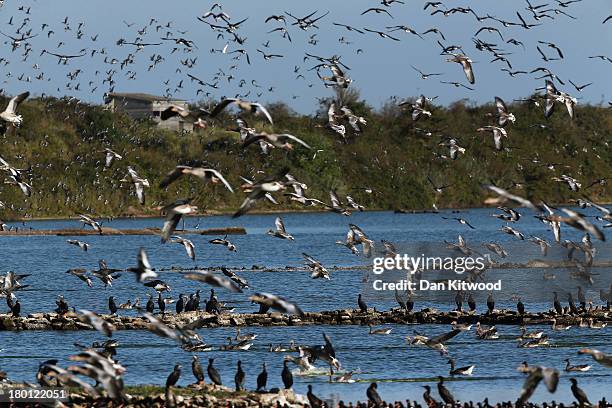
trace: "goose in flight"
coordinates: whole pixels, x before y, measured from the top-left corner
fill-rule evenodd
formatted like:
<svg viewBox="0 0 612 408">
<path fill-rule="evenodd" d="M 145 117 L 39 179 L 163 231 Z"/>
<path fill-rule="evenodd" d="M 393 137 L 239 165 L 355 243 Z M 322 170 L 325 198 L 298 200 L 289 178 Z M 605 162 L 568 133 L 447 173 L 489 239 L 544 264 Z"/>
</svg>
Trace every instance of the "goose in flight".
<svg viewBox="0 0 612 408">
<path fill-rule="evenodd" d="M 91 217 L 87 215 L 83 214 L 79 214 L 79 221 L 83 223 L 83 225 L 87 225 L 91 226 L 93 230 L 97 232 L 101 235 L 102 233 L 102 229 L 101 224 L 96 221 Z"/>
<path fill-rule="evenodd" d="M 116 330 L 116 327 L 96 314 L 90 311 L 82 309 L 83 310 L 79 310 L 79 314 L 78 317 L 80 321 L 92 327 L 96 330 L 102 333 L 108 337 L 111 337 L 114 330 Z"/>
<path fill-rule="evenodd" d="M 26 197 L 30 197 L 32 193 L 32 186 L 26 182 L 21 180 L 20 178 L 15 176 L 11 174 L 11 175 L 8 176 L 8 180 L 4 181 L 5 184 L 17 185 Z"/>
<path fill-rule="evenodd" d="M 452 62 L 459 63 L 462 67 L 467 79 L 471 84 L 475 84 L 475 79 L 472 67 L 472 62 L 470 58 L 462 54 L 453 54 L 453 57 L 447 59 L 448 62 Z"/>
<path fill-rule="evenodd" d="M 105 168 L 109 168 L 114 160 L 120 160 L 124 157 L 120 155 L 112 150 L 108 148 L 105 148 L 104 151 L 106 153 L 105 158 Z"/>
<path fill-rule="evenodd" d="M 475 227 L 471 225 L 468 221 L 462 218 L 455 217 L 451 218 L 442 216 L 441 218 L 447 220 L 454 220 L 460 223 L 461 224 L 468 226 L 471 229 L 475 229 Z"/>
<path fill-rule="evenodd" d="M 30 94 L 29 92 L 24 92 L 12 98 L 3 112 L 0 113 L 0 119 L 9 124 L 13 126 L 18 127 L 22 124 L 23 119 L 22 116 L 17 114 L 17 110 L 20 103 L 24 101 Z"/>
<path fill-rule="evenodd" d="M 431 117 L 431 111 L 427 110 L 428 100 L 425 96 L 421 94 L 412 105 L 410 102 L 406 102 L 400 103 L 399 107 L 400 106 L 406 105 L 410 104 L 412 108 L 412 120 L 416 122 L 422 117 L 425 116 Z"/>
<path fill-rule="evenodd" d="M 66 241 L 66 242 L 71 245 L 77 246 L 82 250 L 86 252 L 88 251 L 90 245 L 82 241 L 71 239 L 69 240 Z"/>
<path fill-rule="evenodd" d="M 515 123 L 516 118 L 513 113 L 509 113 L 507 107 L 505 103 L 501 98 L 496 96 L 495 99 L 495 103 L 497 111 L 498 126 L 503 127 L 509 122 Z"/>
<path fill-rule="evenodd" d="M 302 311 L 297 304 L 291 302 L 281 297 L 272 294 L 266 293 L 257 293 L 249 298 L 251 301 L 268 307 L 279 311 L 283 313 L 295 314 L 299 315 L 303 315 Z"/>
<path fill-rule="evenodd" d="M 223 274 L 229 278 L 239 286 L 244 289 L 249 287 L 249 286 L 248 282 L 238 275 L 232 271 L 224 267 L 220 267 Z M 238 333 L 236 337 L 236 340 L 241 341 L 246 339 L 248 340 L 252 340 L 255 338 L 254 337 L 242 336 L 245 338 L 239 338 L 239 329 L 237 329 Z M 252 335 L 255 336 L 256 338 L 256 335 Z"/>
<path fill-rule="evenodd" d="M 140 248 L 137 258 L 137 267 L 132 267 L 127 269 L 128 271 L 136 274 L 136 282 L 143 283 L 150 279 L 158 278 L 158 275 L 152 268 L 150 263 L 146 252 L 144 248 Z"/>
<path fill-rule="evenodd" d="M 278 238 L 290 240 L 294 240 L 293 236 L 286 232 L 285 226 L 283 221 L 280 217 L 276 217 L 275 222 L 276 231 L 271 229 L 267 231 L 267 234 Z"/>
<path fill-rule="evenodd" d="M 347 77 L 340 67 L 336 64 L 329 65 L 327 64 L 323 64 L 320 66 L 324 66 L 330 69 L 332 73 L 332 76 L 321 76 L 317 68 L 317 74 L 321 80 L 329 82 L 324 82 L 325 87 L 337 86 L 341 88 L 348 88 L 349 84 L 352 82 L 352 78 Z"/>
<path fill-rule="evenodd" d="M 365 125 L 368 123 L 364 117 L 355 115 L 347 106 L 342 106 L 340 110 L 343 114 L 343 117 L 347 119 L 350 125 L 357 134 L 361 133 L 362 129 L 360 125 Z"/>
<path fill-rule="evenodd" d="M 517 230 L 516 230 L 509 226 L 503 226 L 501 229 L 501 231 L 510 235 L 514 235 L 517 238 L 521 240 L 524 240 L 524 234 Z"/>
<path fill-rule="evenodd" d="M 311 278 L 315 279 L 319 278 L 323 278 L 329 280 L 331 279 L 329 272 L 321 263 L 321 262 L 317 260 L 311 256 L 305 253 L 301 253 L 305 259 L 305 263 L 311 270 Z"/>
<path fill-rule="evenodd" d="M 441 143 L 438 145 L 443 146 L 447 146 L 449 149 L 449 156 L 452 160 L 456 160 L 458 157 L 459 153 L 464 154 L 466 150 L 466 149 L 458 145 L 456 139 L 452 138 L 446 143 Z"/>
<path fill-rule="evenodd" d="M 250 193 L 248 195 L 232 218 L 237 218 L 249 211 L 258 201 L 266 197 L 266 194 L 280 191 L 286 189 L 287 185 L 292 184 L 289 182 L 284 182 L 283 179 L 289 171 L 289 168 L 284 168 L 275 175 L 268 176 L 257 182 L 250 184 L 243 185 L 244 191 Z"/>
<path fill-rule="evenodd" d="M 548 118 L 553 114 L 555 105 L 556 102 L 565 104 L 566 108 L 571 119 L 574 119 L 574 107 L 577 103 L 577 100 L 570 95 L 564 92 L 558 91 L 552 81 L 546 79 L 546 88 L 545 111 L 545 117 Z"/>
<path fill-rule="evenodd" d="M 145 197 L 144 188 L 150 186 L 148 179 L 144 179 L 140 177 L 136 171 L 129 165 L 127 168 L 129 178 L 125 178 L 120 180 L 122 182 L 128 182 L 133 183 L 136 190 L 136 193 L 138 200 L 141 205 L 145 205 Z"/>
<path fill-rule="evenodd" d="M 231 186 L 219 171 L 210 168 L 194 167 L 179 165 L 166 175 L 166 176 L 160 183 L 160 188 L 165 188 L 172 183 L 184 175 L 188 175 L 196 177 L 203 182 L 209 181 L 213 184 L 218 184 L 220 181 L 230 192 L 234 192 Z"/>
<path fill-rule="evenodd" d="M 483 187 L 493 192 L 503 198 L 503 199 L 512 201 L 522 206 L 535 210 L 538 208 L 530 201 L 522 197 L 513 194 L 499 187 L 492 185 L 483 185 Z"/>
<path fill-rule="evenodd" d="M 171 237 L 170 238 L 170 242 L 179 244 L 183 245 L 186 251 L 189 258 L 195 261 L 196 256 L 195 251 L 195 247 L 192 241 L 188 239 L 183 238 L 179 236 L 173 236 Z"/>
<path fill-rule="evenodd" d="M 529 374 L 522 387 L 521 393 L 516 404 L 525 404 L 532 396 L 540 382 L 543 380 L 549 392 L 553 393 L 556 391 L 559 381 L 560 372 L 556 369 L 539 366 L 531 366 L 526 370 Z"/>
<path fill-rule="evenodd" d="M 213 244 L 214 245 L 222 245 L 226 247 L 231 252 L 237 252 L 237 247 L 233 243 L 226 239 L 228 237 L 227 236 L 222 239 L 218 238 L 210 240 L 209 243 Z"/>
<path fill-rule="evenodd" d="M 293 142 L 300 144 L 308 149 L 312 149 L 309 145 L 302 140 L 297 137 L 290 134 L 269 134 L 265 132 L 255 133 L 249 135 L 243 142 L 242 147 L 245 148 L 254 142 L 262 140 L 277 148 L 283 149 L 289 151 L 293 150 L 294 146 Z"/>
<path fill-rule="evenodd" d="M 215 117 L 229 105 L 234 104 L 238 107 L 243 111 L 249 112 L 253 114 L 262 114 L 267 119 L 270 124 L 274 124 L 271 116 L 267 109 L 261 104 L 247 101 L 236 98 L 228 98 L 223 100 L 213 108 L 213 109 L 210 113 L 210 117 Z"/>
<path fill-rule="evenodd" d="M 167 215 L 161 232 L 161 242 L 163 243 L 167 242 L 174 232 L 179 222 L 183 216 L 196 212 L 198 207 L 190 205 L 191 199 L 180 199 L 162 208 L 162 214 Z"/>
<path fill-rule="evenodd" d="M 183 274 L 183 277 L 187 279 L 206 283 L 213 286 L 220 287 L 230 290 L 232 292 L 242 292 L 241 288 L 231 280 L 221 276 L 216 275 L 206 271 L 195 271 L 189 273 Z"/>
<path fill-rule="evenodd" d="M 76 269 L 69 269 L 66 273 L 70 274 L 78 278 L 87 284 L 88 287 L 93 287 L 93 283 L 90 277 L 86 275 L 86 270 L 84 269 L 78 268 Z"/>
<path fill-rule="evenodd" d="M 503 147 L 502 143 L 503 137 L 508 137 L 507 132 L 503 127 L 491 126 L 483 126 L 485 127 L 478 128 L 476 132 L 492 132 L 494 140 L 495 148 L 497 151 L 501 151 Z"/>
<path fill-rule="evenodd" d="M 414 70 L 420 74 L 421 78 L 421 79 L 425 80 L 429 78 L 431 76 L 440 76 L 444 74 L 440 73 L 425 73 L 419 69 L 411 65 L 411 66 L 413 69 Z"/>
<path fill-rule="evenodd" d="M 586 354 L 590 355 L 596 362 L 608 368 L 612 368 L 612 354 L 606 354 L 598 350 L 592 349 L 584 348 L 580 350 L 579 349 L 578 354 Z"/>
<path fill-rule="evenodd" d="M 189 120 L 195 128 L 206 128 L 208 123 L 202 118 L 210 116 L 210 112 L 203 109 L 199 109 L 196 111 L 192 111 L 187 108 L 181 106 L 175 105 L 171 105 L 161 112 L 160 117 L 161 121 L 165 121 L 173 117 L 179 116 L 183 119 Z"/>
<path fill-rule="evenodd" d="M 364 15 L 373 12 L 377 14 L 385 13 L 386 14 L 390 17 L 393 18 L 393 16 L 386 10 L 382 8 L 371 7 L 373 8 L 369 8 L 362 12 L 361 15 Z"/>
</svg>

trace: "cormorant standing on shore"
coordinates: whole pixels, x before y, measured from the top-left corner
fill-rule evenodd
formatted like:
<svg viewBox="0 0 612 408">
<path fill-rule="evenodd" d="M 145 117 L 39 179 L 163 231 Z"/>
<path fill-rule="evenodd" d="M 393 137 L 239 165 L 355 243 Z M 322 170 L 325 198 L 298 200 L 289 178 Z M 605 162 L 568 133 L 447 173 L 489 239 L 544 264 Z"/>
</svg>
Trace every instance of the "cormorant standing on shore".
<svg viewBox="0 0 612 408">
<path fill-rule="evenodd" d="M 108 306 L 111 313 L 111 315 L 113 315 L 117 314 L 117 310 L 118 310 L 117 306 L 115 302 L 115 298 L 114 296 L 110 296 L 108 300 Z"/>
<path fill-rule="evenodd" d="M 410 312 L 412 311 L 414 307 L 414 303 L 412 291 L 410 294 L 409 292 L 408 298 L 406 302 L 406 309 L 409 313 Z"/>
<path fill-rule="evenodd" d="M 201 366 L 199 360 L 198 356 L 194 355 L 192 358 L 192 372 L 197 381 L 197 384 L 204 384 L 205 382 L 205 377 Z"/>
<path fill-rule="evenodd" d="M 181 373 L 181 365 L 177 364 L 176 363 L 173 370 L 166 380 L 166 389 L 175 385 L 178 381 L 180 377 Z"/>
<path fill-rule="evenodd" d="M 308 385 L 307 398 L 309 403 L 311 407 L 312 408 L 322 408 L 323 406 L 323 401 L 316 396 L 312 391 L 312 385 L 310 384 Z"/>
<path fill-rule="evenodd" d="M 428 384 L 422 387 L 426 389 L 423 395 L 423 398 L 428 407 L 432 408 L 436 408 L 438 407 L 438 403 L 431 395 L 431 388 Z"/>
<path fill-rule="evenodd" d="M 584 310 L 582 311 L 586 310 L 586 299 L 585 295 L 581 286 L 578 286 L 578 300 L 580 304 L 580 307 Z"/>
<path fill-rule="evenodd" d="M 265 390 L 267 385 L 268 374 L 266 368 L 266 363 L 264 362 L 262 367 L 262 371 L 257 377 L 257 386 L 256 391 Z"/>
<path fill-rule="evenodd" d="M 207 371 L 208 375 L 212 382 L 217 385 L 222 385 L 221 377 L 220 377 L 219 373 L 213 365 L 215 359 L 211 358 L 210 357 L 207 369 Z"/>
<path fill-rule="evenodd" d="M 468 304 L 469 310 L 470 312 L 474 312 L 476 309 L 476 303 L 473 297 L 472 293 L 470 293 L 468 297 Z"/>
<path fill-rule="evenodd" d="M 495 303 L 492 292 L 489 292 L 487 299 L 487 303 L 488 313 L 491 314 L 493 313 L 494 309 Z"/>
<path fill-rule="evenodd" d="M 525 307 L 521 299 L 519 297 L 517 304 L 517 310 L 519 314 L 519 315 L 523 315 L 525 312 Z"/>
<path fill-rule="evenodd" d="M 361 294 L 358 295 L 358 300 L 357 302 L 361 312 L 366 313 L 368 308 L 367 305 L 363 299 Z"/>
<path fill-rule="evenodd" d="M 574 396 L 579 403 L 580 408 L 588 405 L 589 406 L 593 405 L 589 402 L 589 401 L 587 396 L 583 390 L 579 388 L 577 384 L 577 380 L 574 378 L 570 378 L 570 382 L 572 383 L 571 388 L 571 390 Z"/>
<path fill-rule="evenodd" d="M 61 315 L 63 315 L 69 312 L 69 306 L 62 295 L 59 295 L 57 300 L 56 301 L 57 309 L 56 307 L 56 312 Z"/>
<path fill-rule="evenodd" d="M 568 294 L 568 301 L 570 309 L 570 312 L 575 315 L 579 313 L 579 312 L 575 304 L 573 298 L 573 296 L 570 291 Z"/>
<path fill-rule="evenodd" d="M 563 314 L 563 310 L 561 306 L 560 302 L 558 298 L 558 294 L 557 292 L 553 292 L 554 294 L 554 299 L 553 304 L 556 314 L 561 315 Z"/>
<path fill-rule="evenodd" d="M 286 359 L 283 364 L 283 369 L 281 375 L 285 390 L 286 389 L 291 389 L 291 388 L 293 384 L 293 376 L 288 366 L 288 362 Z"/>
<path fill-rule="evenodd" d="M 186 303 L 185 304 L 184 311 L 186 312 L 190 312 L 195 310 L 194 301 L 194 294 L 190 294 L 188 299 Z"/>
<path fill-rule="evenodd" d="M 242 368 L 242 364 L 240 360 L 238 360 L 237 365 L 237 370 L 234 378 L 235 382 L 235 390 L 238 392 L 242 391 L 244 388 L 245 373 Z"/>
<path fill-rule="evenodd" d="M 20 317 L 21 306 L 19 300 L 16 299 L 14 304 L 13 305 L 12 309 L 11 307 L 12 317 L 16 318 Z"/>
<path fill-rule="evenodd" d="M 376 408 L 383 406 L 383 404 L 382 400 L 377 391 L 377 383 L 373 381 L 367 389 L 366 394 L 368 398 L 368 399 Z"/>
<path fill-rule="evenodd" d="M 453 395 L 450 392 L 444 385 L 444 378 L 441 376 L 439 376 L 439 381 L 437 385 L 439 395 L 446 404 L 450 404 L 454 406 L 455 402 L 456 402 Z"/>
<path fill-rule="evenodd" d="M 196 290 L 196 293 L 194 297 L 194 311 L 196 311 L 200 309 L 200 289 Z"/>
<path fill-rule="evenodd" d="M 461 291 L 457 291 L 456 295 L 455 296 L 455 303 L 457 307 L 456 311 L 461 312 L 462 312 L 463 300 L 463 293 L 462 295 Z"/>
<path fill-rule="evenodd" d="M 153 313 L 154 309 L 154 303 L 153 298 L 151 294 L 148 294 L 149 298 L 146 305 L 146 311 L 149 313 Z"/>
<path fill-rule="evenodd" d="M 162 315 L 166 312 L 165 311 L 166 305 L 161 293 L 160 291 L 158 294 L 158 301 L 157 299 L 158 306 Z"/>
<path fill-rule="evenodd" d="M 257 312 L 257 314 L 266 314 L 270 310 L 270 306 L 266 304 L 260 303 L 259 304 L 259 309 Z"/>
<path fill-rule="evenodd" d="M 179 314 L 183 312 L 184 308 L 184 294 L 179 294 L 179 297 L 177 301 L 175 306 L 176 308 L 176 313 Z"/>
</svg>

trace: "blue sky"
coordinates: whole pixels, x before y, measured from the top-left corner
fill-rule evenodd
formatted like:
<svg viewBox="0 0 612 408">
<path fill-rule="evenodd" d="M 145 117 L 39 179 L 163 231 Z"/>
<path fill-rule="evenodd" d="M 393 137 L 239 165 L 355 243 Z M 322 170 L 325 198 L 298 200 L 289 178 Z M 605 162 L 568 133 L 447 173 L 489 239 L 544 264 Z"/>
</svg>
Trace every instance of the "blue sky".
<svg viewBox="0 0 612 408">
<path fill-rule="evenodd" d="M 223 10 L 235 21 L 248 17 L 237 33 L 248 40 L 243 46 L 228 41 L 229 37 L 221 38 L 206 25 L 196 19 L 207 11 L 214 2 L 190 1 L 175 2 L 176 7 L 169 7 L 167 1 L 67 0 L 8 1 L 0 11 L 2 32 L 13 36 L 25 18 L 35 37 L 29 41 L 33 52 L 23 61 L 24 44 L 13 53 L 7 38 L 1 40 L 0 57 L 10 63 L 4 67 L 0 86 L 7 95 L 27 89 L 36 94 L 69 95 L 100 104 L 108 85 L 102 83 L 107 71 L 114 70 L 115 91 L 163 94 L 168 87 L 173 93 L 182 79 L 182 87 L 174 95 L 194 102 L 204 97 L 195 93 L 199 87 L 188 80 L 187 72 L 209 83 L 219 70 L 235 79 L 218 81 L 218 89 L 205 88 L 214 99 L 251 91 L 248 99 L 265 102 L 284 101 L 297 111 L 309 113 L 317 108 L 317 98 L 331 93 L 310 69 L 317 62 L 303 59 L 305 52 L 323 56 L 340 55 L 351 70 L 347 72 L 364 99 L 377 108 L 392 96 L 402 98 L 417 95 L 438 96 L 438 102 L 444 104 L 466 98 L 478 102 L 490 102 L 496 94 L 507 100 L 529 95 L 545 81 L 534 79 L 538 74 L 522 75 L 512 78 L 500 70 L 505 64 L 491 61 L 491 55 L 475 49 L 472 40 L 474 33 L 482 26 L 493 26 L 500 29 L 505 40 L 513 38 L 525 43 L 525 49 L 501 41 L 497 33 L 482 32 L 478 38 L 498 45 L 508 56 L 515 70 L 529 71 L 537 67 L 547 67 L 567 83 L 559 88 L 578 98 L 580 103 L 606 103 L 612 99 L 611 62 L 587 58 L 594 55 L 606 55 L 612 58 L 612 21 L 602 26 L 603 19 L 612 13 L 610 0 L 585 0 L 561 9 L 577 19 L 554 14 L 555 20 L 543 19 L 540 26 L 527 30 L 520 27 L 505 28 L 493 20 L 478 22 L 472 14 L 432 15 L 423 10 L 423 1 L 406 0 L 387 9 L 394 18 L 381 14 L 359 15 L 368 7 L 382 7 L 379 2 L 370 0 L 331 1 L 233 0 L 222 2 Z M 473 91 L 439 83 L 440 80 L 468 84 L 459 65 L 446 62 L 436 41 L 440 38 L 434 34 L 427 34 L 424 40 L 408 33 L 396 32 L 399 42 L 381 38 L 372 33 L 352 33 L 332 22 L 384 31 L 386 26 L 406 25 L 420 32 L 437 26 L 446 38 L 443 45 L 460 45 L 473 61 L 476 80 Z M 525 9 L 527 2 L 514 0 L 448 1 L 444 3 L 449 7 L 471 7 L 481 16 L 489 14 L 508 21 L 518 21 L 516 10 L 530 23 L 536 23 Z M 287 11 L 296 16 L 304 16 L 316 10 L 330 13 L 318 22 L 319 29 L 302 30 L 289 25 L 290 42 L 278 32 L 266 33 L 283 24 L 274 22 L 263 23 L 267 16 Z M 545 63 L 535 49 L 538 40 L 553 42 L 562 49 L 565 59 Z M 151 18 L 159 20 L 140 37 L 146 42 L 162 42 L 162 46 L 152 46 L 136 53 L 133 46 L 116 46 L 120 37 L 130 42 L 138 36 L 137 31 L 148 25 Z M 174 42 L 160 41 L 167 31 L 193 41 L 198 48 L 187 54 L 181 50 L 170 55 Z M 70 61 L 68 65 L 58 65 L 56 57 L 40 54 L 42 49 L 63 54 L 75 54 L 85 48 L 88 56 Z M 211 48 L 219 50 L 229 43 L 228 52 L 243 47 L 250 54 L 251 66 L 243 56 L 239 61 L 231 59 L 239 54 L 210 53 Z M 134 52 L 134 63 L 121 70 L 119 64 L 104 63 L 104 59 L 121 61 Z M 444 73 L 444 76 L 422 80 L 410 65 L 428 72 Z M 148 72 L 151 54 L 161 55 L 165 60 Z M 269 53 L 280 54 L 284 57 L 265 61 L 257 48 Z M 181 65 L 180 60 L 198 57 L 192 69 Z M 568 79 L 579 85 L 594 82 L 581 92 L 575 90 Z M 544 45 L 539 45 L 548 56 L 555 57 L 556 51 Z M 554 0 L 540 0 L 531 4 L 549 3 L 552 8 L 560 8 Z M 171 22 L 171 27 L 155 31 L 155 25 Z M 81 40 L 76 38 L 77 25 L 83 21 Z M 317 45 L 307 44 L 311 34 L 316 34 Z M 71 29 L 67 31 L 62 23 L 66 15 Z M 78 70 L 77 79 L 71 80 L 66 76 Z M 295 65 L 304 78 L 296 79 Z M 92 59 L 89 54 L 93 48 L 99 51 Z M 55 31 L 51 37 L 46 36 L 49 29 Z M 41 32 L 43 22 L 50 26 Z M 261 46 L 269 40 L 269 49 Z M 95 43 L 90 38 L 98 33 Z M 35 78 L 43 72 L 42 80 Z M 104 48 L 107 55 L 98 53 Z"/>
</svg>

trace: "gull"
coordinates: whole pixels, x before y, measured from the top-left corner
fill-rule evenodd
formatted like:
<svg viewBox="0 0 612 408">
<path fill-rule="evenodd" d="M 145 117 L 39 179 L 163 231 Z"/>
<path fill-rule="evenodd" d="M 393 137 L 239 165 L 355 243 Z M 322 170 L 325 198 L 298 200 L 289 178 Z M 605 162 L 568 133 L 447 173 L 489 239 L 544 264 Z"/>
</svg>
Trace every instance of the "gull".
<svg viewBox="0 0 612 408">
<path fill-rule="evenodd" d="M 80 321 L 91 326 L 96 330 L 102 333 L 108 337 L 112 337 L 112 332 L 117 329 L 114 325 L 108 322 L 96 314 L 90 311 L 82 309 L 78 311 L 80 313 L 78 317 Z"/>
<path fill-rule="evenodd" d="M 77 246 L 82 250 L 86 252 L 87 252 L 88 249 L 90 245 L 82 241 L 76 240 L 70 239 L 72 240 L 67 240 L 66 242 L 71 245 Z"/>
<path fill-rule="evenodd" d="M 308 149 L 312 149 L 309 145 L 302 140 L 297 137 L 290 134 L 269 134 L 265 132 L 255 133 L 249 135 L 243 142 L 242 147 L 244 148 L 257 141 L 263 140 L 273 146 L 282 149 L 289 151 L 294 150 L 294 145 L 292 141 L 302 145 Z"/>
<path fill-rule="evenodd" d="M 108 148 L 105 148 L 104 151 L 106 153 L 105 160 L 105 167 L 109 168 L 111 165 L 113 160 L 120 160 L 124 157 L 120 155 L 112 150 Z"/>
<path fill-rule="evenodd" d="M 242 110 L 254 114 L 263 114 L 270 124 L 274 124 L 271 116 L 265 107 L 261 104 L 247 101 L 236 98 L 228 98 L 223 100 L 217 105 L 216 105 L 210 113 L 210 117 L 215 117 L 229 105 L 234 104 Z"/>
<path fill-rule="evenodd" d="M 10 99 L 8 104 L 4 111 L 0 113 L 0 119 L 6 122 L 15 127 L 18 127 L 22 124 L 23 120 L 22 116 L 17 114 L 17 110 L 21 102 L 22 102 L 31 94 L 28 92 L 24 92 Z"/>
<path fill-rule="evenodd" d="M 361 13 L 361 15 L 364 15 L 368 13 L 373 12 L 377 14 L 385 13 L 386 14 L 390 17 L 393 18 L 393 16 L 386 10 L 381 8 L 371 7 L 373 8 L 369 8 Z"/>
<path fill-rule="evenodd" d="M 163 243 L 167 242 L 170 237 L 174 232 L 179 222 L 183 216 L 196 212 L 198 207 L 190 205 L 191 199 L 180 199 L 162 208 L 162 214 L 167 215 L 161 232 L 161 242 Z"/>
<path fill-rule="evenodd" d="M 521 240 L 524 240 L 524 234 L 516 230 L 511 227 L 507 226 L 503 226 L 501 229 L 501 231 L 506 233 L 510 235 L 514 235 L 517 238 Z"/>
<path fill-rule="evenodd" d="M 84 225 L 88 225 L 92 227 L 93 230 L 97 232 L 101 235 L 102 233 L 102 228 L 100 223 L 99 223 L 89 216 L 84 214 L 80 214 L 79 217 L 80 217 L 79 221 L 83 223 Z"/>
<path fill-rule="evenodd" d="M 224 275 L 228 277 L 234 282 L 242 289 L 249 288 L 248 282 L 242 278 L 232 271 L 231 271 L 224 267 L 221 267 L 221 270 Z M 236 339 L 237 340 L 246 340 L 244 339 L 251 340 L 255 338 L 245 338 L 239 339 L 239 337 L 237 334 Z"/>
<path fill-rule="evenodd" d="M 302 311 L 297 304 L 292 303 L 281 297 L 272 294 L 266 293 L 257 293 L 249 298 L 252 301 L 284 313 L 303 315 Z"/>
<path fill-rule="evenodd" d="M 494 140 L 495 148 L 496 150 L 501 151 L 503 147 L 502 144 L 502 138 L 505 137 L 507 138 L 507 132 L 504 128 L 495 126 L 483 126 L 485 127 L 478 128 L 476 132 L 492 132 Z"/>
<path fill-rule="evenodd" d="M 453 54 L 453 57 L 447 59 L 448 62 L 452 62 L 459 63 L 462 67 L 467 79 L 471 84 L 475 84 L 475 79 L 472 67 L 472 62 L 470 58 L 462 54 Z"/>
<path fill-rule="evenodd" d="M 183 274 L 183 277 L 187 279 L 206 283 L 213 286 L 222 287 L 231 291 L 232 292 L 242 292 L 241 288 L 231 280 L 224 277 L 219 276 L 206 271 L 195 271 L 189 273 Z"/>
<path fill-rule="evenodd" d="M 160 183 L 160 188 L 165 188 L 172 183 L 184 175 L 188 175 L 196 177 L 203 182 L 209 181 L 213 184 L 218 184 L 220 181 L 230 192 L 234 192 L 231 186 L 219 171 L 210 168 L 194 167 L 179 165 L 166 175 L 166 176 Z"/>
<path fill-rule="evenodd" d="M 303 252 L 302 254 L 306 261 L 305 264 L 312 270 L 311 274 L 311 278 L 315 279 L 319 278 L 323 278 L 329 280 L 330 280 L 330 275 L 327 269 L 322 265 L 320 261 L 317 260 L 311 256 Z"/>
<path fill-rule="evenodd" d="M 411 65 L 411 66 L 414 70 L 420 74 L 421 78 L 425 80 L 427 79 L 431 76 L 437 76 L 444 75 L 441 73 L 425 73 L 419 69 Z"/>
<path fill-rule="evenodd" d="M 276 217 L 275 222 L 276 230 L 271 230 L 271 229 L 267 231 L 267 234 L 278 238 L 290 240 L 294 240 L 294 237 L 286 232 L 285 226 L 283 221 L 280 217 Z"/>
<path fill-rule="evenodd" d="M 344 27 L 345 28 L 349 31 L 353 31 L 357 32 L 361 34 L 364 34 L 364 32 L 354 27 L 347 25 L 339 23 L 333 22 L 332 24 L 336 26 Z"/>
<path fill-rule="evenodd" d="M 177 243 L 183 245 L 186 251 L 189 258 L 195 261 L 196 256 L 195 253 L 195 248 L 193 243 L 191 240 L 183 238 L 179 236 L 174 236 L 170 237 L 170 242 Z"/>
<path fill-rule="evenodd" d="M 222 245 L 228 248 L 229 251 L 233 252 L 237 252 L 237 249 L 235 245 L 225 238 L 227 237 L 227 236 L 222 239 L 217 238 L 217 239 L 210 240 L 209 243 L 217 245 Z"/>
<path fill-rule="evenodd" d="M 248 195 L 232 218 L 237 218 L 249 211 L 257 202 L 266 196 L 266 194 L 280 191 L 286 189 L 286 186 L 291 182 L 283 182 L 282 180 L 289 171 L 289 168 L 283 168 L 275 175 L 268 176 L 254 183 L 243 185 L 244 191 L 250 193 Z"/>
<path fill-rule="evenodd" d="M 496 96 L 495 99 L 495 103 L 497 111 L 498 126 L 503 127 L 509 122 L 515 123 L 516 118 L 513 113 L 509 113 L 507 107 L 505 103 L 501 98 Z"/>
<path fill-rule="evenodd" d="M 86 275 L 86 269 L 82 269 L 78 268 L 80 269 L 69 269 L 66 273 L 70 274 L 77 277 L 88 285 L 88 287 L 93 287 L 93 284 L 90 277 Z"/>
<path fill-rule="evenodd" d="M 547 118 L 551 116 L 554 110 L 555 102 L 564 103 L 571 119 L 575 118 L 574 117 L 574 107 L 578 101 L 568 94 L 564 92 L 558 91 L 554 85 L 550 80 L 546 80 L 546 94 L 545 117 Z"/>
<path fill-rule="evenodd" d="M 143 283 L 150 279 L 156 278 L 159 275 L 153 271 L 146 252 L 144 248 L 141 247 L 138 254 L 137 258 L 138 266 L 129 268 L 127 270 L 136 274 L 136 282 Z"/>
<path fill-rule="evenodd" d="M 140 177 L 136 171 L 130 166 L 127 167 L 128 174 L 129 180 L 127 177 L 119 181 L 124 182 L 130 182 L 134 184 L 136 191 L 136 193 L 139 203 L 143 205 L 145 204 L 145 200 L 144 187 L 150 187 L 148 179 L 144 179 Z"/>
<path fill-rule="evenodd" d="M 593 84 L 593 82 L 582 85 L 577 85 L 573 82 L 570 80 L 569 79 L 570 85 L 571 83 L 578 92 L 582 92 L 583 89 Z"/>
</svg>

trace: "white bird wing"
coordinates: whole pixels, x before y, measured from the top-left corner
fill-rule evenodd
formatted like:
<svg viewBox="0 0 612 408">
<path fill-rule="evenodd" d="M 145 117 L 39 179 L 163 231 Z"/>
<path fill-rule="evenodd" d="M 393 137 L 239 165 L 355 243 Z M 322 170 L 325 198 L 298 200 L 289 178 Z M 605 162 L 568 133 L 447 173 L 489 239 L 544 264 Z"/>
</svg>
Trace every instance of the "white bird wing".
<svg viewBox="0 0 612 408">
<path fill-rule="evenodd" d="M 222 175 L 220 172 L 214 169 L 205 169 L 204 168 L 205 172 L 212 173 L 212 175 L 220 180 L 229 191 L 233 193 L 234 192 L 231 186 L 228 182 Z"/>
<path fill-rule="evenodd" d="M 300 144 L 309 149 L 311 149 L 311 147 L 306 143 L 302 140 L 297 137 L 290 134 L 279 134 L 278 137 L 282 139 L 289 139 L 294 141 Z"/>
<path fill-rule="evenodd" d="M 272 125 L 273 123 L 273 121 L 271 116 L 267 109 L 262 105 L 258 103 L 253 103 L 253 107 L 254 105 L 259 111 L 263 113 L 263 114 Z"/>
<path fill-rule="evenodd" d="M 28 97 L 30 93 L 28 92 L 24 92 L 12 98 L 9 102 L 5 111 L 6 112 L 11 114 L 15 114 L 18 106 L 24 100 Z"/>
<path fill-rule="evenodd" d="M 283 232 L 281 233 L 286 233 L 286 231 L 285 226 L 283 221 L 280 217 L 276 217 L 275 221 L 275 225 L 278 231 Z"/>
</svg>

